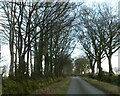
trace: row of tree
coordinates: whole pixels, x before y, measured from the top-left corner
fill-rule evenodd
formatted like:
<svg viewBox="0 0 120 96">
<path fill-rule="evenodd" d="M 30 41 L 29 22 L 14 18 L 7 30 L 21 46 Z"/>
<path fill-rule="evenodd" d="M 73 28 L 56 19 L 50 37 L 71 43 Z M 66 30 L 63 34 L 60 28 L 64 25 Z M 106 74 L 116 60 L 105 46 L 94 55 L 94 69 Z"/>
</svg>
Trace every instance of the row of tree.
<svg viewBox="0 0 120 96">
<path fill-rule="evenodd" d="M 119 23 L 119 19 L 115 12 L 112 9 L 112 8 L 106 5 L 90 7 L 88 7 L 82 3 L 77 4 L 73 3 L 69 3 L 68 1 L 64 2 L 50 1 L 52 2 L 30 2 L 26 1 L 22 2 L 1 2 L 1 9 L 3 10 L 2 19 L 3 17 L 2 26 L 2 30 L 9 42 L 10 55 L 11 59 L 10 60 L 10 64 L 9 77 L 17 77 L 19 78 L 32 76 L 38 78 L 44 76 L 61 76 L 64 68 L 67 64 L 71 64 L 70 55 L 75 47 L 76 43 L 75 44 L 76 40 L 75 36 L 77 36 L 77 39 L 83 47 L 85 53 L 90 62 L 90 66 L 93 76 L 96 62 L 99 70 L 99 77 L 103 76 L 102 75 L 102 69 L 101 64 L 102 60 L 107 56 L 109 63 L 109 73 L 110 77 L 113 74 L 111 60 L 113 54 L 120 48 L 119 44 L 120 40 L 119 38 L 120 32 Z"/>
<path fill-rule="evenodd" d="M 88 58 L 90 63 L 90 67 L 92 71 L 93 76 L 94 74 L 95 65 L 97 62 L 97 67 L 99 71 L 98 75 L 100 76 L 98 77 L 102 77 L 102 69 L 101 64 L 103 59 L 106 57 L 108 58 L 109 70 L 109 75 L 110 77 L 113 73 L 111 59 L 112 59 L 112 55 L 120 48 L 120 37 L 119 39 L 120 33 L 120 21 L 117 12 L 114 11 L 113 8 L 112 8 L 105 4 L 101 5 L 97 5 L 93 7 L 92 8 L 85 5 L 84 5 L 78 9 L 79 11 L 79 17 L 77 21 L 76 31 L 78 35 L 78 39 L 83 48 L 85 53 Z"/>
<path fill-rule="evenodd" d="M 21 78 L 31 77 L 38 78 L 45 76 L 47 77 L 50 76 L 59 76 L 63 75 L 63 73 L 64 65 L 71 64 L 71 60 L 70 55 L 75 47 L 75 40 L 73 36 L 71 36 L 75 34 L 72 31 L 75 18 L 76 17 L 75 12 L 73 12 L 76 7 L 76 5 L 72 3 L 66 2 L 36 2 L 27 2 L 29 1 L 19 2 L 21 1 L 16 2 L 14 2 L 14 0 L 10 2 L 1 2 L 2 16 L 3 20 L 2 23 L 2 27 L 3 27 L 1 31 L 4 32 L 5 36 L 8 40 L 9 41 L 10 57 L 10 62 L 9 77 L 12 78 L 12 77 Z M 66 59 L 69 62 L 65 62 Z"/>
</svg>

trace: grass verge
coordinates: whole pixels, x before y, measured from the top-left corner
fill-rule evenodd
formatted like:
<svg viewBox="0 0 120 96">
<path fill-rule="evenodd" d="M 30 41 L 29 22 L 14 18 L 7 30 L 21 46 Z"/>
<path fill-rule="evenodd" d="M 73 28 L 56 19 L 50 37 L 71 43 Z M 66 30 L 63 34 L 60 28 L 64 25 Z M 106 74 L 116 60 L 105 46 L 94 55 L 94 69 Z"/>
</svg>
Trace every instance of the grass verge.
<svg viewBox="0 0 120 96">
<path fill-rule="evenodd" d="M 113 85 L 112 84 L 100 81 L 86 77 L 82 77 L 83 79 L 96 87 L 100 89 L 109 94 L 114 95 L 120 96 L 120 87 Z"/>
<path fill-rule="evenodd" d="M 64 83 L 63 81 L 63 83 L 60 87 L 58 91 L 57 90 L 56 94 L 66 94 L 71 81 L 70 77 L 68 77 L 65 81 Z"/>
<path fill-rule="evenodd" d="M 55 77 L 53 78 L 40 79 L 36 80 L 31 79 L 27 79 L 23 81 L 20 81 L 20 82 L 13 80 L 15 79 L 4 78 L 3 81 L 2 86 L 3 86 L 2 90 L 3 88 L 2 92 L 3 90 L 3 96 L 7 96 L 11 95 L 9 96 L 14 95 L 16 96 L 21 95 L 19 96 L 24 95 L 31 94 L 33 92 L 38 89 L 44 91 L 44 89 L 45 87 L 47 91 L 49 88 L 48 86 L 53 85 L 56 83 L 61 81 L 65 79 L 64 77 L 58 77 L 60 78 Z M 52 87 L 51 89 L 53 89 Z M 57 85 L 56 86 L 57 88 Z"/>
<path fill-rule="evenodd" d="M 57 96 L 54 94 L 58 94 L 56 95 L 61 94 L 66 94 L 70 81 L 70 77 L 67 77 L 62 80 L 58 82 L 52 84 L 43 88 L 37 90 L 32 93 L 33 94 L 51 94 Z"/>
</svg>

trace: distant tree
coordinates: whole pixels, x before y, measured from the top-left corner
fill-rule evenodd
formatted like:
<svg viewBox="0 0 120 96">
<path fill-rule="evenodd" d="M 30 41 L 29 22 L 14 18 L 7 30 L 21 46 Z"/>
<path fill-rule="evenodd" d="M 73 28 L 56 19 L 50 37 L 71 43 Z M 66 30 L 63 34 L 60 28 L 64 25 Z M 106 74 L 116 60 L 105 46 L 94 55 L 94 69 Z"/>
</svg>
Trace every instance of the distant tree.
<svg viewBox="0 0 120 96">
<path fill-rule="evenodd" d="M 72 71 L 72 59 L 70 58 L 71 57 L 64 54 L 62 54 L 58 57 L 58 61 L 57 66 L 58 67 L 56 72 L 57 74 L 55 75 L 59 76 L 66 75 L 70 75 Z"/>
<path fill-rule="evenodd" d="M 65 62 L 63 68 L 63 75 L 71 75 L 72 73 L 73 65 L 73 61 L 71 57 L 69 55 L 67 58 L 66 56 Z"/>
<path fill-rule="evenodd" d="M 86 72 L 87 71 L 89 70 L 89 60 L 85 57 L 81 57 L 75 60 L 75 65 L 76 69 L 75 70 L 76 72 L 74 73 L 82 75 L 84 71 L 84 75 Z"/>
</svg>

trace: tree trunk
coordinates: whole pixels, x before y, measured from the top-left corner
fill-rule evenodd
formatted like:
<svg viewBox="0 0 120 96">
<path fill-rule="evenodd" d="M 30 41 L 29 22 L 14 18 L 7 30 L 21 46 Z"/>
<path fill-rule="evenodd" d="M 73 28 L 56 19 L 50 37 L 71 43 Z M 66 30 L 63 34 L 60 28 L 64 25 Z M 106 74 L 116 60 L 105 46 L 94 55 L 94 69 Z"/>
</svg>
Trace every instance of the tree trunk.
<svg viewBox="0 0 120 96">
<path fill-rule="evenodd" d="M 45 76 L 48 77 L 49 75 L 49 65 L 48 56 L 48 52 L 45 56 Z"/>
<path fill-rule="evenodd" d="M 112 76 L 114 74 L 112 69 L 112 65 L 111 60 L 112 56 L 110 56 L 108 57 L 109 69 L 109 76 Z"/>
<path fill-rule="evenodd" d="M 14 32 L 15 32 L 14 28 L 15 30 L 14 26 L 15 28 L 14 24 L 14 20 L 13 19 L 14 15 L 12 11 L 13 9 L 13 2 L 10 10 L 11 12 L 10 16 L 11 14 L 11 17 L 9 18 L 11 22 L 9 23 L 10 25 L 10 30 L 9 28 L 10 32 L 9 35 L 10 33 L 9 38 L 9 46 L 11 59 L 10 64 L 9 76 L 11 79 L 14 75 L 13 72 L 14 74 L 13 70 L 14 60 Z M 9 21 L 8 20 L 8 22 L 9 22 Z"/>
<path fill-rule="evenodd" d="M 54 74 L 57 78 L 58 76 L 58 67 L 57 69 L 58 65 L 57 58 L 55 55 L 54 62 Z"/>
<path fill-rule="evenodd" d="M 97 64 L 98 70 L 99 68 L 99 73 L 98 74 L 100 80 L 102 77 L 102 70 L 101 63 L 101 59 L 102 58 L 98 57 Z"/>
<path fill-rule="evenodd" d="M 19 67 L 18 71 L 19 69 L 18 79 L 21 78 L 23 80 L 25 76 L 26 68 L 25 70 L 26 67 L 24 66 L 26 66 L 24 58 L 24 56 L 20 56 L 19 59 Z"/>
<path fill-rule="evenodd" d="M 11 79 L 14 75 L 13 74 L 13 70 L 14 58 L 14 54 L 11 54 L 11 58 L 10 61 L 11 59 L 10 65 L 9 76 Z"/>
<path fill-rule="evenodd" d="M 39 60 L 39 73 L 41 77 L 43 74 L 43 69 L 42 65 L 43 59 L 43 38 L 44 34 L 43 36 L 43 30 L 40 34 L 39 43 L 39 53 L 38 51 L 39 57 L 38 56 Z"/>
<path fill-rule="evenodd" d="M 30 33 L 31 35 L 30 30 L 30 21 L 27 22 L 29 22 L 27 26 L 28 26 L 27 30 L 28 42 L 27 40 L 28 44 L 28 47 L 27 56 L 26 69 L 26 76 L 29 77 L 29 66 L 30 54 L 31 49 L 30 40 Z"/>
<path fill-rule="evenodd" d="M 17 58 L 18 54 L 17 49 L 16 47 L 15 58 L 15 78 L 17 75 L 17 70 L 18 72 L 17 67 L 17 60 L 18 56 Z"/>
<path fill-rule="evenodd" d="M 50 75 L 52 76 L 53 71 L 52 73 L 53 69 L 53 59 L 52 61 L 53 57 L 52 47 L 53 45 L 53 39 L 52 41 L 53 37 L 53 34 L 51 30 L 50 35 L 50 55 L 49 59 L 50 63 Z"/>
<path fill-rule="evenodd" d="M 30 65 L 31 73 L 31 77 L 33 77 L 33 70 L 32 59 L 32 51 L 30 51 Z M 30 49 L 31 49 L 31 48 L 30 47 Z"/>
<path fill-rule="evenodd" d="M 94 68 L 94 64 L 92 67 L 92 78 L 94 78 L 94 71 L 95 73 Z"/>
<path fill-rule="evenodd" d="M 29 65 L 30 55 L 30 51 L 29 49 L 27 53 L 27 57 L 26 68 L 26 76 L 29 77 Z"/>
</svg>

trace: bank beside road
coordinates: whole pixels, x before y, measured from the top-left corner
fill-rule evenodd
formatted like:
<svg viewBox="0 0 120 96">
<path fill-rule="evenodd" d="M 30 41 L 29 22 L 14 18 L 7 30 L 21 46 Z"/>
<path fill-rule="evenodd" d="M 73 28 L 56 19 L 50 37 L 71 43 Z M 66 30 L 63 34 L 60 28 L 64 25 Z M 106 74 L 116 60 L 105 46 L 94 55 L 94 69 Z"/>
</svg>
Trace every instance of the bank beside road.
<svg viewBox="0 0 120 96">
<path fill-rule="evenodd" d="M 86 77 L 82 77 L 84 80 L 95 86 L 95 87 L 100 89 L 107 93 L 111 96 L 114 96 L 112 95 L 116 96 L 120 96 L 120 87 L 112 84 L 100 81 L 98 81 L 98 80 Z"/>
<path fill-rule="evenodd" d="M 39 95 L 42 96 L 42 95 L 44 96 L 46 94 L 47 95 L 47 94 L 50 94 L 50 96 L 53 94 L 54 95 L 56 96 L 56 93 L 58 95 L 58 94 L 66 94 L 66 91 L 67 91 L 70 82 L 70 77 L 65 77 L 65 78 L 63 78 L 63 79 L 59 81 L 49 85 L 50 85 L 34 91 L 34 92 L 29 95 L 32 96 L 32 95 Z M 44 94 L 44 95 L 43 95 Z"/>
</svg>

